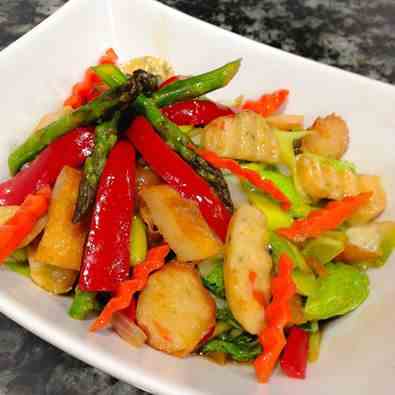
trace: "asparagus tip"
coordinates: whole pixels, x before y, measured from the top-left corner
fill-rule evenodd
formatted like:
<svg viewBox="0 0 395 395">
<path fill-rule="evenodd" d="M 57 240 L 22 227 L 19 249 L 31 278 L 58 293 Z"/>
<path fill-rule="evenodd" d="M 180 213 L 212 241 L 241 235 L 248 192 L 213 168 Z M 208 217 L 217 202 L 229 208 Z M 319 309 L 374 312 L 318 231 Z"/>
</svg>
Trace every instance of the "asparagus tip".
<svg viewBox="0 0 395 395">
<path fill-rule="evenodd" d="M 89 212 L 91 208 L 95 201 L 96 193 L 96 188 L 91 186 L 88 181 L 84 179 L 81 181 L 79 194 L 76 206 L 74 212 L 72 220 L 73 223 L 76 224 L 80 223 Z"/>
<path fill-rule="evenodd" d="M 242 59 L 243 58 L 239 58 L 232 62 L 231 62 L 224 66 L 226 71 L 225 70 L 225 74 L 224 85 L 226 85 L 232 80 L 239 70 L 241 65 Z"/>
<path fill-rule="evenodd" d="M 8 159 L 8 166 L 11 176 L 14 176 L 17 172 L 19 169 L 19 165 L 16 159 L 15 160 L 15 156 L 16 158 L 15 151 L 11 153 Z"/>
</svg>

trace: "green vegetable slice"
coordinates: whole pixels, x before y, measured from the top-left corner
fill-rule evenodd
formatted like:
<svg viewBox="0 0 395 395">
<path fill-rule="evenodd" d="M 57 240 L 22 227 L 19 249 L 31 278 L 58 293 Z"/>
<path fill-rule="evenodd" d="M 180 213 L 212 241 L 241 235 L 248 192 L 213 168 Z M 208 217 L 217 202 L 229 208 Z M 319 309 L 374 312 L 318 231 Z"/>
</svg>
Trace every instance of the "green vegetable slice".
<svg viewBox="0 0 395 395">
<path fill-rule="evenodd" d="M 22 248 L 17 250 L 10 256 L 4 261 L 4 265 L 10 270 L 21 275 L 28 277 L 30 277 L 30 268 L 28 264 L 28 260 L 26 252 L 26 249 Z"/>
<path fill-rule="evenodd" d="M 271 199 L 266 197 L 263 193 L 254 189 L 247 189 L 248 187 L 243 187 L 246 194 L 248 201 L 265 215 L 267 223 L 268 230 L 274 230 L 285 227 L 289 227 L 293 223 L 293 219 L 287 212 L 280 208 L 278 204 L 274 203 Z"/>
<path fill-rule="evenodd" d="M 306 257 L 314 257 L 323 264 L 326 264 L 331 261 L 344 250 L 345 244 L 342 240 L 334 238 L 327 236 L 320 236 L 319 238 L 313 239 L 308 242 L 303 250 L 303 255 Z"/>
<path fill-rule="evenodd" d="M 306 296 L 310 296 L 316 293 L 318 289 L 319 283 L 317 279 L 313 273 L 309 273 L 303 272 L 299 269 L 295 269 L 292 274 L 292 277 L 296 287 L 298 294 Z"/>
<path fill-rule="evenodd" d="M 291 203 L 290 213 L 292 216 L 297 218 L 306 216 L 311 210 L 313 208 L 307 204 L 304 200 L 302 196 L 297 190 L 295 186 L 291 176 L 287 176 L 275 170 L 266 169 L 264 165 L 255 163 L 248 163 L 250 164 L 243 165 L 243 167 L 255 171 L 264 179 L 272 181 L 288 198 Z"/>
<path fill-rule="evenodd" d="M 280 154 L 281 163 L 286 164 L 292 174 L 296 173 L 295 172 L 295 164 L 296 160 L 294 146 L 295 141 L 302 138 L 310 133 L 309 131 L 287 132 L 279 130 L 275 130 L 276 137 L 279 144 Z"/>
<path fill-rule="evenodd" d="M 130 235 L 130 263 L 132 267 L 144 261 L 147 254 L 148 244 L 146 231 L 146 227 L 140 216 L 136 215 L 133 218 Z"/>
<path fill-rule="evenodd" d="M 222 352 L 227 354 L 234 360 L 240 362 L 247 362 L 253 360 L 262 352 L 262 348 L 256 336 L 249 335 L 245 332 L 235 337 L 232 336 L 232 331 L 224 333 L 206 343 L 201 349 L 201 353 L 205 354 L 215 352 Z"/>
<path fill-rule="evenodd" d="M 385 235 L 382 240 L 380 245 L 380 249 L 382 253 L 382 255 L 379 260 L 379 265 L 377 266 L 381 266 L 384 265 L 389 257 L 392 253 L 395 247 L 395 229 L 393 228 L 386 234 Z"/>
<path fill-rule="evenodd" d="M 270 237 L 269 243 L 272 249 L 273 259 L 274 263 L 277 265 L 279 259 L 282 254 L 285 253 L 289 256 L 294 263 L 296 268 L 298 268 L 303 272 L 311 273 L 311 270 L 306 263 L 304 257 L 296 246 L 286 239 L 280 236 L 276 232 L 271 232 Z"/>
<path fill-rule="evenodd" d="M 96 292 L 82 291 L 78 288 L 76 288 L 75 293 L 72 304 L 68 312 L 69 316 L 74 319 L 79 320 L 84 320 L 92 313 L 100 311 L 102 307 L 98 301 Z"/>
<path fill-rule="evenodd" d="M 307 298 L 305 309 L 306 317 L 311 320 L 317 320 L 326 319 L 345 314 L 355 309 L 365 301 L 369 293 L 369 280 L 367 274 L 352 266 L 340 263 L 335 264 L 330 263 L 326 266 L 328 275 L 319 279 L 319 286 L 317 292 Z"/>
<path fill-rule="evenodd" d="M 201 273 L 204 286 L 209 290 L 216 296 L 222 299 L 225 299 L 225 293 L 224 278 L 223 265 L 222 261 L 216 260 L 212 262 L 212 266 L 210 270 L 206 275 Z"/>
<path fill-rule="evenodd" d="M 193 130 L 196 128 L 192 125 L 180 125 L 178 126 L 180 130 L 184 133 L 188 135 L 190 135 L 192 130 Z"/>
<path fill-rule="evenodd" d="M 349 243 L 363 249 L 376 254 L 378 257 L 375 259 L 360 262 L 360 266 L 365 267 L 379 267 L 384 265 L 395 248 L 395 223 L 386 221 L 382 222 L 373 223 L 352 227 L 346 230 L 346 235 Z"/>
<path fill-rule="evenodd" d="M 236 329 L 242 329 L 239 323 L 237 322 L 229 308 L 226 303 L 226 305 L 222 307 L 217 307 L 216 313 L 216 317 L 217 321 L 220 321 L 225 323 L 231 327 L 235 328 Z"/>
</svg>

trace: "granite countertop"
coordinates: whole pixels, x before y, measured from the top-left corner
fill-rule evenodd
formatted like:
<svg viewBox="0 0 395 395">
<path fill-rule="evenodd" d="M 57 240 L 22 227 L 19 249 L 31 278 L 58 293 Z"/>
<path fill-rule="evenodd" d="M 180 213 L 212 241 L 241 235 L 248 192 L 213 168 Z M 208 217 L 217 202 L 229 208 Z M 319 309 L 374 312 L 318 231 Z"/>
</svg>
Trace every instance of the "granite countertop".
<svg viewBox="0 0 395 395">
<path fill-rule="evenodd" d="M 161 0 L 162 2 L 206 21 L 284 50 L 374 78 L 395 84 L 395 2 L 390 0 L 208 0 L 203 2 L 190 0 Z M 94 368 L 88 366 L 41 340 L 0 314 L 0 395 L 94 395 L 128 395 L 145 393 L 117 380 Z M 0 0 L 0 49 L 6 46 L 30 29 L 67 1 L 64 0 Z"/>
</svg>

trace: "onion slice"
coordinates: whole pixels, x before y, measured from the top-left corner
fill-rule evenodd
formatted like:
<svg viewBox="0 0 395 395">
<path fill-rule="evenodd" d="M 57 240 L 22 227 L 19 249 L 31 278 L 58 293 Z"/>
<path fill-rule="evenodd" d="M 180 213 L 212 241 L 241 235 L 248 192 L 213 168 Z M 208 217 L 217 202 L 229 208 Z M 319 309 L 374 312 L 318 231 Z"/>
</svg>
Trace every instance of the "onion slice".
<svg viewBox="0 0 395 395">
<path fill-rule="evenodd" d="M 140 327 L 134 322 L 121 312 L 118 312 L 113 315 L 112 320 L 112 326 L 116 333 L 124 340 L 131 345 L 135 347 L 142 347 L 146 343 L 147 337 Z"/>
</svg>

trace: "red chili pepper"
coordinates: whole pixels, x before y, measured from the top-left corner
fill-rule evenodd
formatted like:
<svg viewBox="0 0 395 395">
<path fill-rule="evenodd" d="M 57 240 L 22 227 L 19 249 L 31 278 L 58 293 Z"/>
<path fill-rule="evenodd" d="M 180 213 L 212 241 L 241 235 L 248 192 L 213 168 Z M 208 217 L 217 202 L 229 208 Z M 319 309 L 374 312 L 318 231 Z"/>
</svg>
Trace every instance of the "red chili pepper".
<svg viewBox="0 0 395 395">
<path fill-rule="evenodd" d="M 284 253 L 279 260 L 278 274 L 272 278 L 271 284 L 272 300 L 269 305 L 265 308 L 265 318 L 266 324 L 262 332 L 259 337 L 260 342 L 263 348 L 262 354 L 258 356 L 254 362 L 257 377 L 260 382 L 267 382 L 269 379 L 283 348 L 286 344 L 286 340 L 283 332 L 285 325 L 289 323 L 292 318 L 289 303 L 296 292 L 296 288 L 292 278 L 293 261 Z"/>
<path fill-rule="evenodd" d="M 140 116 L 136 118 L 130 127 L 127 132 L 128 137 L 132 142 L 152 169 L 185 198 L 194 200 L 198 205 L 203 216 L 209 225 L 220 238 L 224 241 L 226 238 L 226 234 L 231 214 L 211 189 L 207 182 L 203 179 L 159 137 L 151 125 L 145 118 Z"/>
<path fill-rule="evenodd" d="M 186 78 L 185 77 L 178 75 L 176 75 L 169 78 L 163 82 L 162 82 L 158 88 L 158 90 L 159 90 L 171 84 L 172 83 L 184 78 Z"/>
<path fill-rule="evenodd" d="M 287 196 L 270 180 L 262 179 L 255 171 L 241 167 L 235 160 L 220 157 L 215 153 L 205 149 L 199 149 L 191 145 L 192 149 L 209 163 L 215 167 L 228 170 L 237 176 L 245 179 L 255 186 L 257 188 L 268 195 L 275 200 L 279 202 L 284 210 L 289 210 L 291 204 Z"/>
<path fill-rule="evenodd" d="M 130 306 L 133 297 L 135 293 L 142 290 L 146 286 L 149 276 L 152 272 L 161 268 L 165 263 L 165 259 L 170 250 L 168 244 L 163 244 L 149 250 L 145 261 L 134 267 L 132 278 L 119 284 L 116 291 L 116 295 L 112 297 L 103 310 L 100 315 L 91 326 L 90 331 L 96 331 L 105 328 L 111 321 L 112 315 L 117 312 L 126 309 Z"/>
<path fill-rule="evenodd" d="M 35 192 L 45 185 L 53 185 L 57 177 L 64 166 L 79 167 L 90 154 L 94 144 L 94 138 L 93 129 L 89 128 L 78 128 L 61 137 L 51 144 L 38 155 L 35 160 L 10 179 L 5 181 L 0 184 L 0 206 L 9 205 L 20 205 L 28 195 Z"/>
<path fill-rule="evenodd" d="M 101 84 L 101 78 L 90 68 L 88 68 L 85 73 L 84 78 L 82 81 L 75 84 L 72 89 L 72 93 L 69 98 L 66 99 L 64 103 L 65 106 L 70 106 L 75 109 L 89 102 L 95 98 L 109 88 L 103 84 Z M 114 64 L 117 62 L 118 58 L 114 50 L 110 47 L 105 53 L 99 60 L 98 64 Z"/>
<path fill-rule="evenodd" d="M 308 345 L 309 337 L 309 333 L 296 326 L 294 326 L 289 330 L 289 334 L 287 338 L 287 342 L 280 362 L 280 365 L 284 373 L 289 377 L 303 379 L 306 377 L 306 372 L 308 356 Z"/>
<path fill-rule="evenodd" d="M 188 101 L 173 103 L 161 109 L 162 113 L 173 122 L 179 125 L 204 125 L 221 116 L 233 115 L 234 111 L 229 107 L 207 100 L 192 100 Z"/>
<path fill-rule="evenodd" d="M 132 146 L 127 141 L 121 141 L 114 147 L 108 158 L 101 177 L 98 190 L 90 228 L 85 249 L 79 284 L 80 289 L 84 291 L 113 291 L 117 289 L 118 284 L 127 279 L 130 265 L 129 256 L 129 236 L 134 206 L 135 176 L 135 152 Z"/>
<path fill-rule="evenodd" d="M 247 102 L 241 107 L 246 110 L 250 110 L 258 113 L 265 117 L 271 115 L 279 110 L 281 106 L 285 103 L 289 94 L 289 90 L 282 89 L 271 93 L 262 95 L 257 101 L 251 100 Z"/>
</svg>

